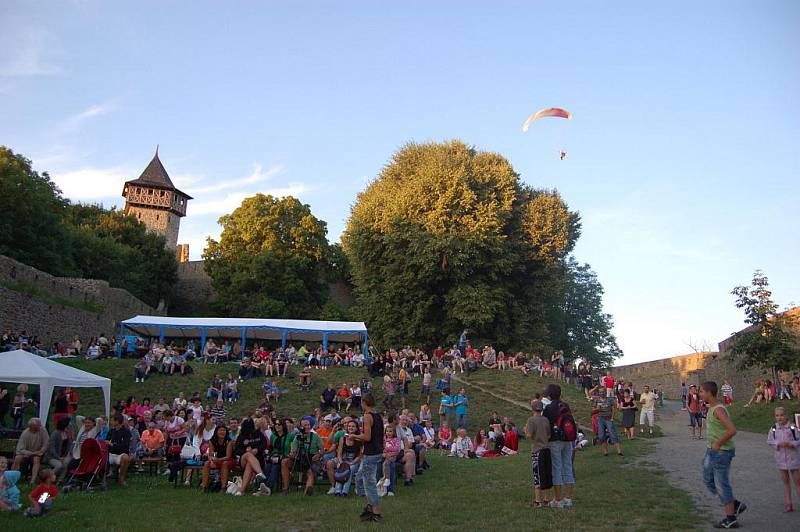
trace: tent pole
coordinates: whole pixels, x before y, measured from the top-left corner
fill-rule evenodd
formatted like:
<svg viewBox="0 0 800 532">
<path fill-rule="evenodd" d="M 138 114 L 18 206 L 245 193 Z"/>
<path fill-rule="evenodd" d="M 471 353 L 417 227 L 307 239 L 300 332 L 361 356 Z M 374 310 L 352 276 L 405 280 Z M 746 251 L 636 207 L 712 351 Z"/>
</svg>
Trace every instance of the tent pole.
<svg viewBox="0 0 800 532">
<path fill-rule="evenodd" d="M 242 330 L 242 340 L 241 342 L 242 360 L 245 356 L 247 332 L 249 330 L 245 326 Z"/>
<path fill-rule="evenodd" d="M 159 326 L 159 343 L 163 345 L 164 341 L 164 328 L 163 326 Z"/>
<path fill-rule="evenodd" d="M 281 345 L 282 349 L 285 349 L 286 347 L 288 336 L 288 331 L 284 330 L 282 333 Z"/>
<path fill-rule="evenodd" d="M 205 327 L 201 327 L 200 347 L 198 355 L 202 357 L 204 356 L 205 350 L 204 352 L 206 341 L 206 331 Z"/>
<path fill-rule="evenodd" d="M 362 350 L 362 351 L 365 356 L 367 356 L 369 352 L 368 349 L 368 334 L 365 330 L 364 335 L 363 343 Z"/>
<path fill-rule="evenodd" d="M 328 343 L 328 334 L 329 333 L 325 332 L 323 334 L 323 350 L 326 351 L 327 351 Z"/>
<path fill-rule="evenodd" d="M 123 354 L 122 351 L 122 346 L 124 335 L 124 333 L 125 327 L 123 323 L 120 323 L 120 330 L 117 343 L 117 359 L 121 359 Z"/>
</svg>

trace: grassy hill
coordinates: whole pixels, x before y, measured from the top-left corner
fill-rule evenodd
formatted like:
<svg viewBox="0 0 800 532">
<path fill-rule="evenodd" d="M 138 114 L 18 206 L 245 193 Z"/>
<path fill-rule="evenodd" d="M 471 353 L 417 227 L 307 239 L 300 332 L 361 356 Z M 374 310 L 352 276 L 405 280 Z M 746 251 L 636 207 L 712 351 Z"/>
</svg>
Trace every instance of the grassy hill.
<svg viewBox="0 0 800 532">
<path fill-rule="evenodd" d="M 523 441 L 518 456 L 475 460 L 459 460 L 436 454 L 431 457 L 433 468 L 418 478 L 415 487 L 398 487 L 397 497 L 382 500 L 386 518 L 381 527 L 390 530 L 461 530 L 466 529 L 569 530 L 591 528 L 598 530 L 691 530 L 698 522 L 689 497 L 668 485 L 662 473 L 647 466 L 644 459 L 652 442 L 640 440 L 624 444 L 625 458 L 605 457 L 594 447 L 576 454 L 577 485 L 574 510 L 538 510 L 527 507 L 531 495 L 529 445 Z M 101 526 L 110 530 L 220 529 L 315 530 L 355 530 L 371 528 L 356 519 L 365 501 L 360 498 L 337 499 L 323 494 L 327 486 L 320 487 L 312 498 L 296 493 L 287 496 L 233 498 L 224 494 L 200 494 L 196 489 L 174 488 L 162 477 L 132 475 L 127 490 L 112 486 L 108 492 L 89 494 L 73 493 L 58 499 L 53 514 L 35 522 L 19 516 L 2 516 L 4 530 L 60 529 L 71 530 Z M 527 403 L 534 393 L 546 387 L 547 380 L 510 373 L 480 372 L 463 378 L 471 401 L 470 417 L 471 427 L 484 426 L 492 409 L 510 417 L 522 426 L 530 413 L 516 402 Z M 74 360 L 68 364 L 111 378 L 113 399 L 134 395 L 139 399 L 146 396 L 156 399 L 162 394 L 169 402 L 180 391 L 204 393 L 215 372 L 233 370 L 234 366 L 196 366 L 192 376 L 155 376 L 144 383 L 133 383 L 131 360 L 88 361 Z M 319 391 L 327 383 L 357 382 L 363 373 L 346 367 L 314 372 L 314 391 L 302 393 L 291 382 L 282 384 L 287 393 L 277 406 L 279 414 L 304 415 L 317 406 Z M 242 385 L 242 397 L 231 413 L 244 416 L 257 405 L 262 381 L 254 380 Z M 102 410 L 101 392 L 92 390 L 80 391 L 80 411 L 84 414 L 100 414 Z M 564 387 L 564 398 L 573 405 L 580 423 L 588 423 L 588 405 L 574 387 Z M 412 382 L 409 408 L 418 411 L 419 380 Z M 377 378 L 373 387 L 380 389 Z"/>
</svg>

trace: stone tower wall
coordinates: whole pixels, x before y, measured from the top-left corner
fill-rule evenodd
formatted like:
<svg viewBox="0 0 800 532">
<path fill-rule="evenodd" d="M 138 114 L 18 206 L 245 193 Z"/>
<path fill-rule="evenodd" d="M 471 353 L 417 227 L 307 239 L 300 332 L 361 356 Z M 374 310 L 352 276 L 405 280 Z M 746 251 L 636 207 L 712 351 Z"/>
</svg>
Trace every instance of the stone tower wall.
<svg viewBox="0 0 800 532">
<path fill-rule="evenodd" d="M 165 210 L 155 209 L 137 205 L 126 205 L 125 212 L 135 216 L 152 231 L 164 236 L 166 240 L 166 246 L 171 249 L 176 249 L 178 238 L 178 234 L 180 223 L 180 217 L 175 214 Z"/>
</svg>

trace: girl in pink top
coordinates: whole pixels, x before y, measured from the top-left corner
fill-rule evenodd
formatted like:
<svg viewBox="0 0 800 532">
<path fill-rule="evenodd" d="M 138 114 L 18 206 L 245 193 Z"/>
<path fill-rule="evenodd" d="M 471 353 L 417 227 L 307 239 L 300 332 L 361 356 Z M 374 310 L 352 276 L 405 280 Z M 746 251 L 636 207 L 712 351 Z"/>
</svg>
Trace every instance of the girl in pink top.
<svg viewBox="0 0 800 532">
<path fill-rule="evenodd" d="M 384 429 L 384 457 L 383 468 L 384 486 L 388 488 L 390 484 L 390 472 L 401 449 L 401 440 L 397 437 L 394 425 L 387 425 Z"/>
<path fill-rule="evenodd" d="M 793 512 L 792 502 L 791 483 L 792 479 L 796 486 L 796 490 L 800 495 L 800 430 L 788 421 L 784 407 L 776 407 L 775 412 L 775 418 L 776 422 L 770 430 L 766 442 L 775 449 L 774 453 L 777 467 L 780 471 L 784 487 L 785 512 Z"/>
</svg>

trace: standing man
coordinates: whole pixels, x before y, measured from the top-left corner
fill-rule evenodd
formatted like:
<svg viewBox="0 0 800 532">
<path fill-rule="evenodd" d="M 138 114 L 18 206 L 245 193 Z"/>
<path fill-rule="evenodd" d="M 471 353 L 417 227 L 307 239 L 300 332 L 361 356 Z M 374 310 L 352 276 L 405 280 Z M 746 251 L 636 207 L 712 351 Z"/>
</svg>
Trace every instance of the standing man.
<svg viewBox="0 0 800 532">
<path fill-rule="evenodd" d="M 639 401 L 641 405 L 640 422 L 640 434 L 644 433 L 645 420 L 648 422 L 649 430 L 649 435 L 653 437 L 653 433 L 655 414 L 654 415 L 655 407 L 655 395 L 649 390 L 649 386 L 645 385 Z"/>
<path fill-rule="evenodd" d="M 689 414 L 692 438 L 702 439 L 702 402 L 696 385 L 692 384 L 689 388 L 689 392 L 687 398 L 687 407 Z"/>
<path fill-rule="evenodd" d="M 727 410 L 717 399 L 717 384 L 711 380 L 701 384 L 700 397 L 708 405 L 707 420 L 707 448 L 703 461 L 703 476 L 706 486 L 712 494 L 718 495 L 725 509 L 726 517 L 713 526 L 722 529 L 738 528 L 738 516 L 746 510 L 747 506 L 743 503 L 735 499 L 729 480 L 729 473 L 732 460 L 735 455 L 735 447 L 733 439 L 737 431 L 730 418 Z"/>
<path fill-rule="evenodd" d="M 687 404 L 688 390 L 684 381 L 681 384 L 680 390 L 682 406 L 682 410 L 686 410 L 687 408 Z"/>
<path fill-rule="evenodd" d="M 457 428 L 461 428 L 468 429 L 468 418 L 467 420 L 469 400 L 464 387 L 459 390 L 459 394 L 453 398 L 453 405 L 455 406 L 457 422 Z"/>
<path fill-rule="evenodd" d="M 447 422 L 449 425 L 449 418 L 452 408 L 453 399 L 449 394 L 449 390 L 444 389 L 441 391 L 441 395 L 439 409 L 440 424 Z"/>
<path fill-rule="evenodd" d="M 614 419 L 616 408 L 616 397 L 601 397 L 595 399 L 593 407 L 592 414 L 597 414 L 598 430 L 598 436 L 603 454 L 608 457 L 608 443 L 614 444 L 618 456 L 623 456 Z"/>
</svg>

